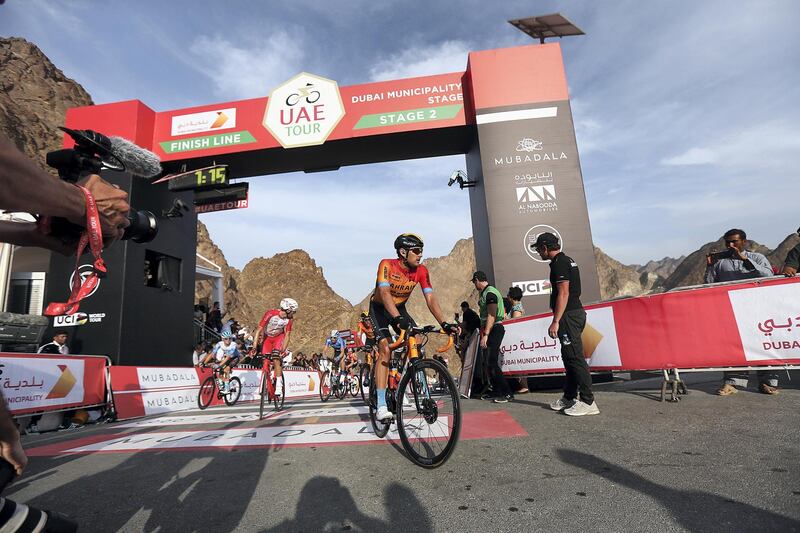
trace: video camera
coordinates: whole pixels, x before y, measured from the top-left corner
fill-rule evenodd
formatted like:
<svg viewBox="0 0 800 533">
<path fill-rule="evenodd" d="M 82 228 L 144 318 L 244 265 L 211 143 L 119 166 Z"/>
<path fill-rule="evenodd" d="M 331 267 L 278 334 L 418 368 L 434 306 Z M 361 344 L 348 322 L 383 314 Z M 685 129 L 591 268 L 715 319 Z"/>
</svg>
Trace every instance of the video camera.
<svg viewBox="0 0 800 533">
<path fill-rule="evenodd" d="M 120 137 L 109 137 L 91 130 L 75 130 L 59 127 L 75 141 L 75 147 L 48 152 L 45 159 L 49 166 L 56 169 L 61 179 L 73 183 L 86 176 L 99 173 L 104 169 L 119 171 L 127 171 L 138 176 L 149 178 L 161 173 L 160 163 L 156 155 Z M 158 233 L 157 219 L 151 211 L 131 209 L 128 215 L 130 225 L 125 229 L 122 239 L 142 243 L 151 242 Z M 59 237 L 74 237 L 75 241 L 84 229 L 61 218 L 54 218 L 52 224 L 52 232 Z"/>
</svg>

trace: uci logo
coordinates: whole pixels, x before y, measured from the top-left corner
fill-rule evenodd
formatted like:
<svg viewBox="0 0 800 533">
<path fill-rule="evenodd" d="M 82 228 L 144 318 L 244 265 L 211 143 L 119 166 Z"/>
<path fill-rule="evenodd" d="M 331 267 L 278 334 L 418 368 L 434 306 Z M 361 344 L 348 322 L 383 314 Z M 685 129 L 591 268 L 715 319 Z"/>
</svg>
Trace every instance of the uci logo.
<svg viewBox="0 0 800 533">
<path fill-rule="evenodd" d="M 85 282 L 88 276 L 94 272 L 93 265 L 89 264 L 79 265 L 77 271 L 80 277 L 81 285 Z M 94 288 L 90 293 L 85 296 L 87 298 L 93 295 L 99 288 L 101 281 L 99 277 L 96 284 Z M 71 290 L 73 285 L 74 280 L 75 272 L 73 272 L 69 279 L 69 283 L 68 290 Z"/>
<path fill-rule="evenodd" d="M 87 323 L 88 319 L 88 315 L 84 313 L 77 313 L 69 315 L 63 315 L 54 317 L 54 327 L 60 327 L 79 326 Z"/>
</svg>

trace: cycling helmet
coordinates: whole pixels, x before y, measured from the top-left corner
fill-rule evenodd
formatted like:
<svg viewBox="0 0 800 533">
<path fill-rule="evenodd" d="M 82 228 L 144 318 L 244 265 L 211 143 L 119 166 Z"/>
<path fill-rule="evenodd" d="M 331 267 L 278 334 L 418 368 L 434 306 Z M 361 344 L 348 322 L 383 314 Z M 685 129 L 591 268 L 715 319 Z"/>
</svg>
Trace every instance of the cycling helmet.
<svg viewBox="0 0 800 533">
<path fill-rule="evenodd" d="M 363 319 L 363 318 L 367 318 L 369 317 L 369 313 L 367 310 L 363 309 L 362 309 L 360 317 Z"/>
<path fill-rule="evenodd" d="M 280 309 L 287 312 L 296 312 L 299 307 L 298 303 L 292 298 L 283 298 L 280 303 Z"/>
<path fill-rule="evenodd" d="M 394 246 L 396 250 L 402 249 L 406 249 L 418 247 L 423 247 L 424 245 L 423 241 L 421 237 L 415 234 L 411 233 L 405 233 L 400 235 L 396 238 L 394 242 Z"/>
<path fill-rule="evenodd" d="M 224 339 L 233 339 L 233 335 L 232 333 L 228 331 L 225 331 L 221 333 L 221 338 Z"/>
<path fill-rule="evenodd" d="M 331 339 L 339 337 L 338 336 L 338 331 L 336 330 L 331 330 L 330 335 L 329 335 Z"/>
</svg>

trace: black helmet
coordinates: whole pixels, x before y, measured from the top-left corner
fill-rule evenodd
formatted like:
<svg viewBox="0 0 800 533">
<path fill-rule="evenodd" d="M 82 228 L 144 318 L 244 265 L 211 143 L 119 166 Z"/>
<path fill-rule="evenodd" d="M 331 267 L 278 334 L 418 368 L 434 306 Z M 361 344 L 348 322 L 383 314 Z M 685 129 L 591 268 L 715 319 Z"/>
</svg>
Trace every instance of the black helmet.
<svg viewBox="0 0 800 533">
<path fill-rule="evenodd" d="M 394 246 L 396 250 L 403 249 L 408 249 L 418 247 L 423 247 L 424 245 L 422 238 L 415 234 L 409 233 L 405 233 L 400 235 L 396 238 L 394 242 Z"/>
</svg>

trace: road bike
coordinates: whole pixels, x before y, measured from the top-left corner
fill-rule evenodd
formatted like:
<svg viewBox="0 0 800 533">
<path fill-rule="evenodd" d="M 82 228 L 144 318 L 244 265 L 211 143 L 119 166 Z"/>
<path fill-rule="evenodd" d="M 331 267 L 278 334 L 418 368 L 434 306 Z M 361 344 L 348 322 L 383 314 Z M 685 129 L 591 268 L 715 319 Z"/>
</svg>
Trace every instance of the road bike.
<svg viewBox="0 0 800 533">
<path fill-rule="evenodd" d="M 216 398 L 224 400 L 226 405 L 231 406 L 235 405 L 241 395 L 242 385 L 240 379 L 235 376 L 231 376 L 228 382 L 228 391 L 223 393 L 224 383 L 222 379 L 223 369 L 218 365 L 212 366 L 212 375 L 206 378 L 202 383 L 198 392 L 198 406 L 201 410 L 205 409 L 211 404 L 216 392 Z M 205 368 L 201 364 L 201 368 Z"/>
<path fill-rule="evenodd" d="M 372 427 L 377 437 L 385 437 L 394 421 L 404 449 L 413 462 L 425 468 L 436 468 L 445 463 L 451 455 L 459 438 L 461 423 L 460 397 L 454 380 L 446 366 L 441 361 L 425 358 L 421 353 L 431 334 L 448 335 L 447 345 L 437 348 L 436 353 L 445 353 L 453 344 L 453 336 L 433 326 L 415 327 L 402 331 L 399 338 L 389 346 L 391 353 L 386 399 L 387 407 L 394 416 L 394 420 L 380 420 L 376 419 L 377 405 L 377 393 L 374 386 L 369 389 L 369 410 Z M 373 384 L 375 376 L 374 364 L 371 374 Z"/>
<path fill-rule="evenodd" d="M 266 404 L 272 403 L 276 411 L 280 411 L 284 405 L 286 389 L 283 371 L 280 376 L 276 375 L 272 359 L 268 358 L 263 358 L 262 365 L 262 376 L 260 388 L 260 397 L 259 420 L 263 419 Z M 279 379 L 281 387 L 281 395 L 276 394 L 276 386 Z"/>
<path fill-rule="evenodd" d="M 325 402 L 332 396 L 340 400 L 344 399 L 348 393 L 354 397 L 358 396 L 359 387 L 357 378 L 347 373 L 342 381 L 340 377 L 340 371 L 335 369 L 324 371 L 321 378 L 320 389 L 320 397 L 321 401 Z"/>
</svg>

